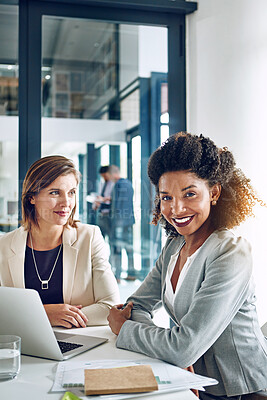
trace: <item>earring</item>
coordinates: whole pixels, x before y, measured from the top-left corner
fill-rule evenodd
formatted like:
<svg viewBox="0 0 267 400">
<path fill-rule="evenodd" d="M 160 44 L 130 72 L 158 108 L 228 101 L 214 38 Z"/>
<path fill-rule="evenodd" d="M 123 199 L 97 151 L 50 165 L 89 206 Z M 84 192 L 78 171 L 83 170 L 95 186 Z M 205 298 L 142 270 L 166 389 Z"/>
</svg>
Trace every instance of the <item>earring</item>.
<svg viewBox="0 0 267 400">
<path fill-rule="evenodd" d="M 217 203 L 216 199 L 215 201 L 214 199 L 211 204 L 213 205 L 211 206 L 215 206 Z"/>
</svg>

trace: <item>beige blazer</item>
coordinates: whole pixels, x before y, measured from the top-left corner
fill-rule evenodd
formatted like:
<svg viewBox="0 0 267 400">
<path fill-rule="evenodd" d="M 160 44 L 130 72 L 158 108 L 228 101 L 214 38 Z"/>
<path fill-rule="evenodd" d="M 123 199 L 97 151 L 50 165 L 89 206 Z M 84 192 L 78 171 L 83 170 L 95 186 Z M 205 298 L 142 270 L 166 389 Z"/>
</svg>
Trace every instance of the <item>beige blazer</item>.
<svg viewBox="0 0 267 400">
<path fill-rule="evenodd" d="M 116 280 L 112 272 L 108 259 L 106 245 L 98 227 L 96 226 L 78 223 L 78 228 L 65 228 L 63 234 L 63 293 L 64 303 L 75 305 L 82 304 L 82 310 L 88 319 L 88 325 L 102 325 L 107 324 L 107 317 L 111 306 L 119 303 L 119 292 Z M 28 232 L 22 227 L 15 230 L 0 237 L 0 286 L 16 287 L 25 288 L 24 271 L 24 265 L 26 241 Z"/>
</svg>

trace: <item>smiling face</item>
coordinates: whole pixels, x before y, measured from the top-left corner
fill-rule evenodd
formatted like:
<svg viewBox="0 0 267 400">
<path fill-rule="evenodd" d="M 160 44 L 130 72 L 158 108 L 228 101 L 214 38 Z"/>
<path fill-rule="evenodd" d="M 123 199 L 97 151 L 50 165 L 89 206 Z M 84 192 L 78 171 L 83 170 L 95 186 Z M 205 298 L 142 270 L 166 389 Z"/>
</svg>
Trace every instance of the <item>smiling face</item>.
<svg viewBox="0 0 267 400">
<path fill-rule="evenodd" d="M 187 171 L 173 171 L 164 173 L 159 180 L 159 194 L 160 198 L 161 212 L 164 217 L 176 230 L 180 234 L 186 238 L 192 235 L 206 235 L 212 232 L 210 217 L 211 202 L 219 198 L 221 187 L 217 184 L 210 188 L 205 180 L 197 177 L 194 173 Z"/>
<path fill-rule="evenodd" d="M 62 226 L 66 224 L 76 203 L 76 195 L 77 181 L 75 176 L 72 172 L 66 175 L 61 175 L 48 186 L 43 189 L 36 195 L 31 198 L 30 201 L 34 206 L 39 227 L 50 225 L 57 225 Z"/>
</svg>

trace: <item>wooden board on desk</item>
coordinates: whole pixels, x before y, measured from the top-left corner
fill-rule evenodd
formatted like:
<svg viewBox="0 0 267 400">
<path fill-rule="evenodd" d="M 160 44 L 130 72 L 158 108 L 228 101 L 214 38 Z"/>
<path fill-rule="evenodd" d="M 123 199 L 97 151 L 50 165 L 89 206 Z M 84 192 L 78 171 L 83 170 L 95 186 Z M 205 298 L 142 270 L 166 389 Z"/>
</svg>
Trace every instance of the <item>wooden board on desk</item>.
<svg viewBox="0 0 267 400">
<path fill-rule="evenodd" d="M 85 370 L 85 382 L 84 386 L 86 395 L 97 395 L 106 394 L 123 393 L 148 392 L 158 390 L 158 385 L 152 369 L 150 365 L 138 365 L 136 366 L 132 366 L 115 368 L 95 369 L 89 369 Z"/>
</svg>

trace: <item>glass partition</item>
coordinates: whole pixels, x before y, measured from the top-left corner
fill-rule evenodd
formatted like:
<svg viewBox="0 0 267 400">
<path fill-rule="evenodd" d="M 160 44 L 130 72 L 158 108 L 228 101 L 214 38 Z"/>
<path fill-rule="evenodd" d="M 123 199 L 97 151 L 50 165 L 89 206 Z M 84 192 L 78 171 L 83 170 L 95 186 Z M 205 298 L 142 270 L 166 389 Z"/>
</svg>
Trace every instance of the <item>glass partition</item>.
<svg viewBox="0 0 267 400">
<path fill-rule="evenodd" d="M 142 149 L 150 147 L 150 122 L 151 118 L 150 99 L 150 79 L 153 72 L 167 73 L 167 28 L 122 24 L 84 19 L 44 16 L 42 23 L 42 155 L 61 154 L 71 158 L 83 174 L 82 188 L 79 192 L 78 218 L 84 222 L 98 224 L 99 210 L 95 209 L 94 196 L 101 193 L 104 181 L 99 172 L 99 168 L 104 165 L 114 165 L 119 168 L 121 177 L 129 179 L 135 192 L 133 198 L 135 222 L 132 227 L 133 231 L 130 247 L 122 246 L 122 279 L 126 278 L 131 256 L 133 260 L 135 277 L 144 276 L 147 272 L 142 271 L 146 260 L 150 257 L 150 229 L 151 211 L 143 199 L 151 196 L 149 181 L 142 182 L 144 172 L 141 165 L 147 164 L 148 158 L 142 160 Z M 111 244 L 111 238 L 106 236 L 107 244 Z M 158 112 L 158 122 L 160 125 L 161 111 Z M 140 84 L 141 80 L 146 82 L 145 86 Z M 166 89 L 164 103 L 166 107 Z M 132 135 L 133 131 L 141 133 Z"/>
<path fill-rule="evenodd" d="M 0 106 L 0 234 L 7 232 L 16 228 L 18 223 L 18 116 L 18 40 L 18 6 L 0 4 Z"/>
</svg>

